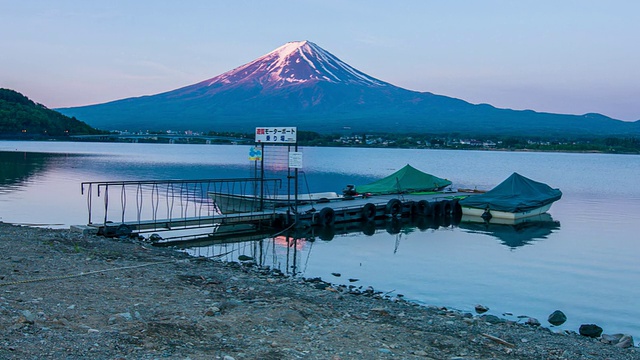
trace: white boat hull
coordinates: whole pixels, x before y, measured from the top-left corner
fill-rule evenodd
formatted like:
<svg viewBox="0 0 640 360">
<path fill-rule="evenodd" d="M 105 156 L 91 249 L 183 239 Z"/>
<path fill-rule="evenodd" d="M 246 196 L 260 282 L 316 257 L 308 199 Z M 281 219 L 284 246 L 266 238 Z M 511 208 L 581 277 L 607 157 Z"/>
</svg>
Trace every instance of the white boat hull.
<svg viewBox="0 0 640 360">
<path fill-rule="evenodd" d="M 272 197 L 265 197 L 262 201 L 259 197 L 252 195 L 243 195 L 227 194 L 210 192 L 209 195 L 220 212 L 224 214 L 250 212 L 269 210 L 281 207 L 285 207 L 294 202 L 294 195 L 280 195 Z M 298 194 L 298 203 L 319 202 L 326 202 L 340 199 L 343 197 L 334 192 L 324 192 L 320 193 Z"/>
<path fill-rule="evenodd" d="M 498 225 L 517 225 L 525 223 L 534 222 L 552 222 L 553 220 L 550 214 L 546 213 L 541 214 L 517 219 L 513 219 L 497 218 L 493 217 L 488 221 L 479 216 L 466 215 L 462 215 L 459 223 L 488 223 Z"/>
<path fill-rule="evenodd" d="M 502 219 L 515 220 L 528 217 L 539 215 L 546 212 L 550 209 L 552 203 L 550 203 L 545 205 L 528 211 L 515 213 L 502 211 L 490 210 L 491 218 L 498 218 Z M 465 215 L 481 217 L 485 213 L 485 209 L 479 208 L 475 208 L 462 206 L 462 214 Z"/>
</svg>

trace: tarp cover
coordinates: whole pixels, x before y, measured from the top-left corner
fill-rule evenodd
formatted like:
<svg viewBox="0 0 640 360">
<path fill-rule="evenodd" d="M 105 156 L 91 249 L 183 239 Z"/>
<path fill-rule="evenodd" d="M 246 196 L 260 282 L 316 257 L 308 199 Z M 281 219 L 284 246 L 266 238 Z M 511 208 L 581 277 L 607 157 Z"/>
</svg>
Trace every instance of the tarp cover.
<svg viewBox="0 0 640 360">
<path fill-rule="evenodd" d="M 394 173 L 386 177 L 366 185 L 360 185 L 356 186 L 356 191 L 361 194 L 368 193 L 381 195 L 382 194 L 408 193 L 417 192 L 433 191 L 441 189 L 452 184 L 449 180 L 439 178 L 416 169 L 409 165 L 406 166 Z"/>
<path fill-rule="evenodd" d="M 483 194 L 468 197 L 458 202 L 462 206 L 494 210 L 515 213 L 528 211 L 556 201 L 560 199 L 563 193 L 558 189 L 554 189 L 543 183 L 537 182 L 516 173 L 514 173 L 501 183 L 491 190 Z"/>
</svg>

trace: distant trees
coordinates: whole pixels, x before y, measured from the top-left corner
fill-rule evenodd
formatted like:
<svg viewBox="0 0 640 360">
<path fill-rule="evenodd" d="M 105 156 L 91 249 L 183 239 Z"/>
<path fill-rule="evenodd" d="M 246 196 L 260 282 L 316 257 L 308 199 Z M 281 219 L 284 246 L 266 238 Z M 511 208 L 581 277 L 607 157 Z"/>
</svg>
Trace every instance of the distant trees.
<svg viewBox="0 0 640 360">
<path fill-rule="evenodd" d="M 25 96 L 18 92 L 8 89 L 0 88 L 0 134 L 4 136 L 19 136 L 23 137 L 46 136 L 65 136 L 73 134 L 100 134 L 104 132 L 95 129 L 74 117 L 70 118 L 58 112 L 51 110 L 40 104 L 35 103 Z"/>
</svg>

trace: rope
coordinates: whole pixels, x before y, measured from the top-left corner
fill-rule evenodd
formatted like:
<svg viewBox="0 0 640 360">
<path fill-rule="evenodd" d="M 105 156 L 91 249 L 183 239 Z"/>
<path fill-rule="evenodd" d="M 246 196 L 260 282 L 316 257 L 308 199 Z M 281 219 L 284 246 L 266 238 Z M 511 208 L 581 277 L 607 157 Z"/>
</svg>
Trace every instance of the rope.
<svg viewBox="0 0 640 360">
<path fill-rule="evenodd" d="M 273 238 L 274 238 L 281 235 L 286 232 L 293 228 L 296 224 L 295 222 L 288 227 L 270 236 Z"/>
<path fill-rule="evenodd" d="M 175 262 L 175 260 L 169 260 L 167 261 L 137 265 L 125 267 L 109 269 L 92 271 L 88 272 L 83 272 L 76 274 L 68 275 L 64 275 L 42 278 L 26 280 L 17 281 L 5 283 L 0 283 L 0 287 L 5 286 L 38 282 L 47 281 L 66 279 L 83 276 L 115 271 L 138 268 L 154 265 L 167 264 L 165 263 Z"/>
</svg>

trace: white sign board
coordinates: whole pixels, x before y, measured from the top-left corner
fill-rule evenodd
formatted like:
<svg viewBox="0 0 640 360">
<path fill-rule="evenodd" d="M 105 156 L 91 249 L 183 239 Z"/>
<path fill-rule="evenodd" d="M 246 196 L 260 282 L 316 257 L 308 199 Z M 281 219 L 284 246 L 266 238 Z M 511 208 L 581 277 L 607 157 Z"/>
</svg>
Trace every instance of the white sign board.
<svg viewBox="0 0 640 360">
<path fill-rule="evenodd" d="M 302 152 L 289 152 L 289 168 L 297 168 L 299 169 L 303 167 L 303 163 Z"/>
<path fill-rule="evenodd" d="M 255 134 L 255 142 L 260 143 L 286 143 L 295 144 L 297 141 L 297 127 L 257 127 Z"/>
</svg>

